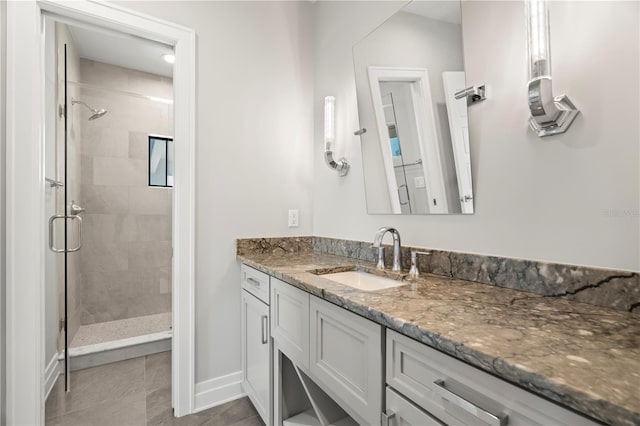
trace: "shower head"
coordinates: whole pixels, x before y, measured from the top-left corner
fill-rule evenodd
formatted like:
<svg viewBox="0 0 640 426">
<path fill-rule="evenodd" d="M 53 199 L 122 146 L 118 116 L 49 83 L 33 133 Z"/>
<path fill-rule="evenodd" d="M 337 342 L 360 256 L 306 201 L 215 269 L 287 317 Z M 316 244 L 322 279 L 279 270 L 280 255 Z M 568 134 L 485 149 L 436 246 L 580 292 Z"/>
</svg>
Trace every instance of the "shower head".
<svg viewBox="0 0 640 426">
<path fill-rule="evenodd" d="M 109 112 L 105 109 L 100 109 L 88 118 L 88 120 L 94 120 L 103 116 Z"/>
<path fill-rule="evenodd" d="M 108 112 L 105 108 L 99 109 L 100 110 L 91 107 L 87 104 L 85 102 L 76 100 L 72 100 L 72 105 L 79 104 L 83 105 L 93 113 L 88 119 L 89 121 L 94 120 L 103 116 Z"/>
</svg>

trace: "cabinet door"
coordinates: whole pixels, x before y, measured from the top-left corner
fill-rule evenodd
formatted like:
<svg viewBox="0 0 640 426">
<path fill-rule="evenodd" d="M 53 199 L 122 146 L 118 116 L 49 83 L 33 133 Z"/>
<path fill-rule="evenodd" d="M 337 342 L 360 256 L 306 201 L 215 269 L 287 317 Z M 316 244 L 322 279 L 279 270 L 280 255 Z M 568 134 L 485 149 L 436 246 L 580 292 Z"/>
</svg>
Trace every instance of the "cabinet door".
<svg viewBox="0 0 640 426">
<path fill-rule="evenodd" d="M 271 371 L 269 335 L 269 307 L 254 296 L 243 290 L 241 298 L 242 304 L 242 359 L 243 377 L 242 384 L 245 391 L 265 423 L 270 425 L 271 413 Z"/>
<path fill-rule="evenodd" d="M 277 342 L 281 352 L 296 364 L 308 368 L 309 362 L 309 294 L 277 279 L 272 278 L 271 319 L 272 336 Z"/>
<path fill-rule="evenodd" d="M 379 424 L 382 405 L 383 374 L 381 338 L 382 327 L 375 323 L 318 298 L 312 295 L 310 303 L 310 371 L 327 392 L 331 396 L 350 414 L 360 423 L 369 424 Z"/>
<path fill-rule="evenodd" d="M 445 425 L 422 410 L 388 387 L 386 389 L 386 413 L 389 419 L 389 423 L 381 426 L 440 426 Z"/>
</svg>

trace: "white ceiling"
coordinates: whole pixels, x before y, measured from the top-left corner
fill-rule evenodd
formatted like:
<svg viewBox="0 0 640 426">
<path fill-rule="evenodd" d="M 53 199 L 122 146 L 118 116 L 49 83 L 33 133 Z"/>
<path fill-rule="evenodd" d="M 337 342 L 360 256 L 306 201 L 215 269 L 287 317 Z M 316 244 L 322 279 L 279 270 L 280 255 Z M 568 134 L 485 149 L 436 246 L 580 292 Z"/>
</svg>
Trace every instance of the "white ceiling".
<svg viewBox="0 0 640 426">
<path fill-rule="evenodd" d="M 435 20 L 441 21 L 454 24 L 461 25 L 461 5 L 459 1 L 445 0 L 438 1 L 426 0 L 415 0 L 403 8 L 402 11 L 415 14 Z"/>
<path fill-rule="evenodd" d="M 81 58 L 93 60 L 168 77 L 172 77 L 173 66 L 162 59 L 163 54 L 173 53 L 173 48 L 168 45 L 124 34 L 98 29 L 90 29 L 69 25 L 69 27 L 79 52 Z"/>
<path fill-rule="evenodd" d="M 173 66 L 162 59 L 162 55 L 174 52 L 171 46 L 137 37 L 96 28 L 91 29 L 69 25 L 70 30 L 79 51 L 80 57 L 168 77 L 172 77 Z M 460 25 L 461 19 L 460 2 L 449 0 L 434 1 L 430 0 L 414 0 L 402 10 L 432 19 Z"/>
</svg>

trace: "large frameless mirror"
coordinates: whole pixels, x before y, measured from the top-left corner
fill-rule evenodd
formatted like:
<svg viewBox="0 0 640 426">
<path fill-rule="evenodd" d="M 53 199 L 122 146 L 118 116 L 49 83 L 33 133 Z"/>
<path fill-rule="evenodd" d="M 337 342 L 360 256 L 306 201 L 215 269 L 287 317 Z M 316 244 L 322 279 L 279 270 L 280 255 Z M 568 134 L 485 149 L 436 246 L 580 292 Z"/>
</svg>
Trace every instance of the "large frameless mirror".
<svg viewBox="0 0 640 426">
<path fill-rule="evenodd" d="M 366 130 L 361 136 L 367 210 L 371 214 L 473 214 L 473 198 L 466 98 L 454 95 L 465 89 L 461 16 L 461 3 L 456 1 L 415 1 L 408 4 L 353 47 L 353 51 L 360 126 Z"/>
</svg>

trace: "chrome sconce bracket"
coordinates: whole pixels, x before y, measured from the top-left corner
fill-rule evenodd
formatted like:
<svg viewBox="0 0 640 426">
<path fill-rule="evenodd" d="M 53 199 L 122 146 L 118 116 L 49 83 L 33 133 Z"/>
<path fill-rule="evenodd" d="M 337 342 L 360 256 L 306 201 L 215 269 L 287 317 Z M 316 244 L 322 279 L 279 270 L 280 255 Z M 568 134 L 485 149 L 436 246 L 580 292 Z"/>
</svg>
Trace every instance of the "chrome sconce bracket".
<svg viewBox="0 0 640 426">
<path fill-rule="evenodd" d="M 338 160 L 334 160 L 334 154 L 333 150 L 327 148 L 324 153 L 325 159 L 325 163 L 332 169 L 338 172 L 339 176 L 342 177 L 347 175 L 350 166 L 345 158 L 342 158 Z"/>
<path fill-rule="evenodd" d="M 468 106 L 475 104 L 475 103 L 483 101 L 487 99 L 486 94 L 486 88 L 485 84 L 480 86 L 471 86 L 466 88 L 459 91 L 454 94 L 455 99 L 462 99 L 466 97 Z"/>
<path fill-rule="evenodd" d="M 551 77 L 540 77 L 529 82 L 528 87 L 528 102 L 531 113 L 529 120 L 530 128 L 540 137 L 550 136 L 566 132 L 576 117 L 580 112 L 570 100 L 567 95 L 562 95 L 554 97 L 552 91 L 552 82 Z"/>
</svg>

